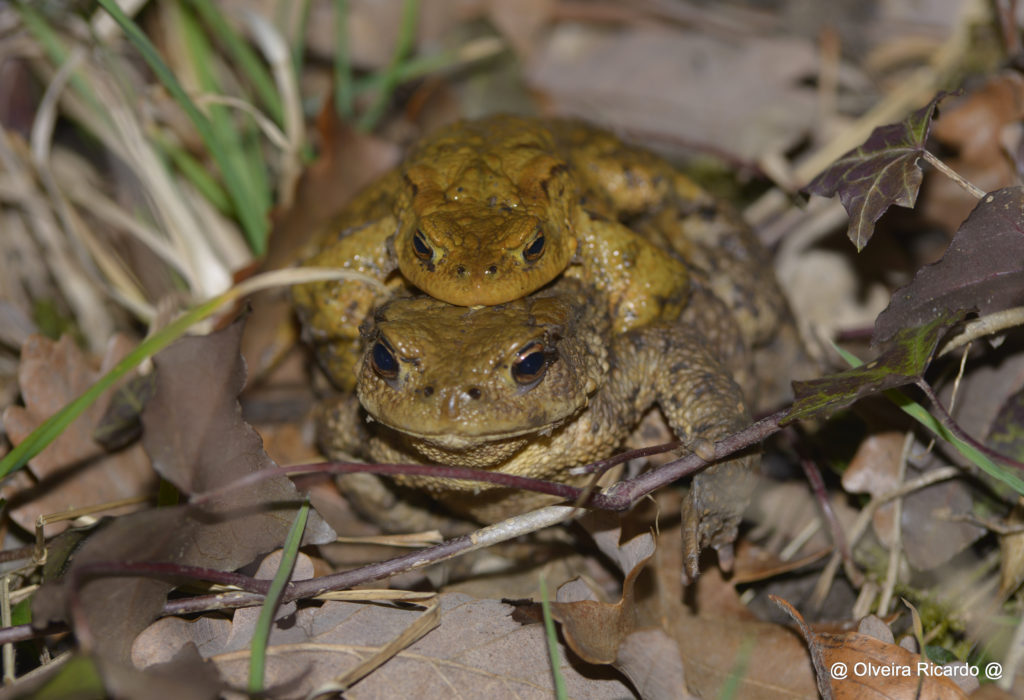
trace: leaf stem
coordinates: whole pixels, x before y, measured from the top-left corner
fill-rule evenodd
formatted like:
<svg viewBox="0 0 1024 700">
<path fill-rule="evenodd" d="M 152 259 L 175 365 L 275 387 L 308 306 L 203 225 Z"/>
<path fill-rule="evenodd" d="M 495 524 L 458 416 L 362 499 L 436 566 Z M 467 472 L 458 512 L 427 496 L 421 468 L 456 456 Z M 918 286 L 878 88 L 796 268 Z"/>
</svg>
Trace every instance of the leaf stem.
<svg viewBox="0 0 1024 700">
<path fill-rule="evenodd" d="M 951 168 L 942 161 L 927 150 L 923 150 L 923 156 L 926 161 L 959 185 L 970 194 L 979 200 L 985 197 L 987 193 L 976 186 Z"/>
</svg>

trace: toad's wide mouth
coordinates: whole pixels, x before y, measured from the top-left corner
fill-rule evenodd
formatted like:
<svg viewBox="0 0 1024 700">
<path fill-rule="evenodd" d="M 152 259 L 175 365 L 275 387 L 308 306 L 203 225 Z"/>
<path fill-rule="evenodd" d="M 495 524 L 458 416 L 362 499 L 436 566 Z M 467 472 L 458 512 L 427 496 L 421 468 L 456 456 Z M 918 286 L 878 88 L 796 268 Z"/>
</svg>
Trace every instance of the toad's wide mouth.
<svg viewBox="0 0 1024 700">
<path fill-rule="evenodd" d="M 466 421 L 438 421 L 428 429 L 420 420 L 391 420 L 368 411 L 372 418 L 383 425 L 412 439 L 426 442 L 450 450 L 466 450 L 485 445 L 527 436 L 548 434 L 564 423 L 571 415 L 565 415 L 551 419 L 528 418 L 528 424 L 498 419 L 486 422 Z"/>
</svg>

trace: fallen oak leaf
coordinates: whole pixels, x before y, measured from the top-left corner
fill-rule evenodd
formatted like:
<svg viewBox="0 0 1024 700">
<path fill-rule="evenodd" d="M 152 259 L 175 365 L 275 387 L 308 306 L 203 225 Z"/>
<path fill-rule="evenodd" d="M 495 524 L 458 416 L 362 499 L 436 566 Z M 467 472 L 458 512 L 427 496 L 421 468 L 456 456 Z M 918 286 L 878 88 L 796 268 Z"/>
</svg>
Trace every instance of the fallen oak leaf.
<svg viewBox="0 0 1024 700">
<path fill-rule="evenodd" d="M 627 571 L 622 587 L 621 599 L 613 604 L 600 602 L 589 596 L 585 585 L 577 578 L 559 588 L 556 602 L 551 603 L 551 615 L 562 624 L 562 631 L 570 647 L 582 658 L 590 663 L 603 664 L 613 664 L 617 657 L 619 647 L 636 626 L 636 614 L 634 604 L 634 587 L 636 579 L 643 567 L 654 553 L 654 539 L 648 532 L 629 541 L 624 547 L 634 553 L 626 556 L 636 563 Z"/>
<path fill-rule="evenodd" d="M 540 624 L 521 625 L 511 618 L 512 606 L 495 600 L 477 599 L 459 593 L 439 595 L 440 625 L 346 691 L 345 698 L 402 697 L 440 697 L 450 695 L 453 687 L 471 689 L 474 697 L 551 697 L 553 689 L 543 630 Z M 380 604 L 327 601 L 318 606 L 301 603 L 293 615 L 278 618 L 271 634 L 267 669 L 276 689 L 275 698 L 304 698 L 311 690 L 353 668 L 411 625 L 423 612 Z M 217 666 L 226 682 L 237 687 L 244 684 L 248 668 L 247 646 L 256 614 L 251 611 L 231 622 L 220 617 L 202 617 L 195 621 L 176 618 L 161 619 L 140 635 L 133 652 L 133 661 L 142 668 L 164 660 L 191 642 Z M 633 695 L 623 680 L 576 660 L 563 659 L 560 668 L 571 697 L 619 698 Z"/>
</svg>

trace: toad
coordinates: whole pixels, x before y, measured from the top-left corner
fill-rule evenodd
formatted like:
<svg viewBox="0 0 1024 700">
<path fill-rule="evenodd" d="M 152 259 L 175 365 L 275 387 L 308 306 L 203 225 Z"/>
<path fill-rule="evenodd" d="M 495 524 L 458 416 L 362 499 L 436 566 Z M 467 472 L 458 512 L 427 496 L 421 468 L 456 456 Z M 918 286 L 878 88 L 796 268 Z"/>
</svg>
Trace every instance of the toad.
<svg viewBox="0 0 1024 700">
<path fill-rule="evenodd" d="M 592 303 L 589 287 L 570 277 L 524 298 L 493 307 L 463 308 L 423 296 L 395 299 L 376 311 L 358 376 L 358 399 L 372 420 L 369 425 L 328 410 L 322 430 L 327 451 L 343 454 L 353 450 L 376 462 L 456 465 L 584 485 L 589 477 L 570 475 L 570 468 L 607 457 L 620 447 L 648 411 L 657 405 L 675 434 L 693 448 L 743 427 L 750 421 L 741 387 L 732 377 L 746 377 L 748 355 L 737 324 L 717 322 L 730 316 L 723 303 L 701 287 L 692 289 L 694 303 L 675 321 L 660 321 L 621 334 L 613 333 L 607 312 Z M 687 570 L 695 577 L 700 548 L 714 546 L 723 565 L 731 561 L 731 545 L 752 489 L 755 457 L 749 454 L 716 464 L 695 477 L 684 510 Z M 451 511 L 486 523 L 553 501 L 552 497 L 488 484 L 422 476 L 401 476 L 398 483 L 425 491 Z"/>
<path fill-rule="evenodd" d="M 657 233 L 665 216 L 692 232 L 693 251 L 683 252 L 683 261 L 708 251 L 705 268 L 734 257 L 743 264 L 759 256 L 743 228 L 716 200 L 666 162 L 643 149 L 627 145 L 613 135 L 581 123 L 506 116 L 495 116 L 451 125 L 416 145 L 403 163 L 357 197 L 342 214 L 314 238 L 302 264 L 346 269 L 385 282 L 401 295 L 417 288 L 439 300 L 460 306 L 496 305 L 530 294 L 563 273 L 590 284 L 596 300 L 610 316 L 613 331 L 621 333 L 662 318 L 673 319 L 686 304 L 689 285 L 685 263 L 665 254 Z M 296 286 L 292 293 L 305 333 L 335 386 L 351 391 L 360 350 L 359 328 L 378 302 L 378 287 L 365 281 L 349 280 Z M 775 326 L 778 300 L 758 295 L 764 270 L 739 280 L 726 270 L 720 285 L 733 296 L 732 313 L 752 335 L 764 336 Z M 729 245 L 717 250 L 701 246 L 702 236 L 721 242 L 723 228 L 729 231 Z"/>
</svg>

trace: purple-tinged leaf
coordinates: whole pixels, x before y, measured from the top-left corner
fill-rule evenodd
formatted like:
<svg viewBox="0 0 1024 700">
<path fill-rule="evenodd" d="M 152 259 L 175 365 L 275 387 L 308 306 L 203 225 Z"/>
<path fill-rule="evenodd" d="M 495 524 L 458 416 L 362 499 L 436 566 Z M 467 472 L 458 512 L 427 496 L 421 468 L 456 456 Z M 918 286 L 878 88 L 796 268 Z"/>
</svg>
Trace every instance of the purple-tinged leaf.
<svg viewBox="0 0 1024 700">
<path fill-rule="evenodd" d="M 922 181 L 922 172 L 917 162 L 923 154 L 938 102 L 945 97 L 946 93 L 940 93 L 926 106 L 914 112 L 901 122 L 876 128 L 862 145 L 848 152 L 812 180 L 805 189 L 811 193 L 826 197 L 838 195 L 849 216 L 848 236 L 859 251 L 866 245 L 873 233 L 875 223 L 890 206 L 913 207 Z"/>
<path fill-rule="evenodd" d="M 942 335 L 964 316 L 963 312 L 938 313 L 928 324 L 901 330 L 892 340 L 887 349 L 876 359 L 858 367 L 816 379 L 794 383 L 795 402 L 780 424 L 827 415 L 866 396 L 915 382 L 924 372 Z"/>
<path fill-rule="evenodd" d="M 925 323 L 941 312 L 975 309 L 984 314 L 1024 304 L 1024 187 L 1010 187 L 990 193 L 979 203 L 957 232 L 942 259 L 919 270 L 910 284 L 895 291 L 889 305 L 876 319 L 873 343 L 884 342 L 900 329 Z"/>
</svg>

